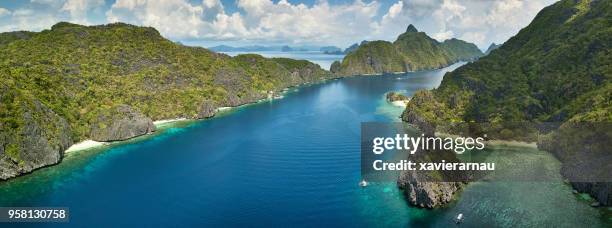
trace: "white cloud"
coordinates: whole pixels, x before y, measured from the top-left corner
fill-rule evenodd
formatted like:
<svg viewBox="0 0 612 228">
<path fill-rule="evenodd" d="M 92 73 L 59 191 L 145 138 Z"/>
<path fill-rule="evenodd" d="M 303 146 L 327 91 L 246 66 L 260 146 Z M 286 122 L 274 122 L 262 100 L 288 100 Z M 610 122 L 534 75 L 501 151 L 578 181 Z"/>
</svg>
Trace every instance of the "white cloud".
<svg viewBox="0 0 612 228">
<path fill-rule="evenodd" d="M 228 14 L 219 0 L 204 0 L 199 4 L 194 4 L 184 0 L 117 0 L 106 14 L 110 22 L 121 21 L 155 27 L 166 36 L 178 39 L 196 39 L 201 38 L 215 40 L 249 40 L 253 41 L 262 40 L 269 42 L 279 41 L 297 43 L 345 43 L 352 42 L 355 37 L 363 38 L 369 34 L 377 25 L 373 18 L 377 15 L 379 5 L 376 1 L 368 3 L 358 0 L 350 4 L 331 5 L 326 1 L 320 1 L 310 7 L 303 4 L 292 4 L 284 0 L 275 3 L 270 0 L 238 0 L 237 5 L 243 13 Z"/>
<path fill-rule="evenodd" d="M 11 14 L 11 11 L 8 10 L 4 8 L 0 8 L 0 17 L 7 16 Z"/>
<path fill-rule="evenodd" d="M 383 16 L 383 20 L 392 20 L 392 19 L 397 17 L 402 11 L 403 5 L 403 1 L 398 1 L 398 2 L 392 5 L 389 9 L 387 13 Z"/>
<path fill-rule="evenodd" d="M 506 0 L 486 1 L 464 0 L 400 0 L 392 6 L 381 20 L 381 24 L 377 33 L 382 34 L 396 34 L 402 32 L 405 26 L 412 23 L 420 30 L 429 34 L 434 38 L 440 41 L 453 37 L 457 37 L 476 44 L 482 48 L 486 48 L 491 42 L 502 43 L 528 24 L 542 8 L 556 0 L 531 1 L 527 0 Z M 396 9 L 399 5 L 403 6 L 401 10 Z"/>
<path fill-rule="evenodd" d="M 48 28 L 59 20 L 52 15 L 37 12 L 31 9 L 16 9 L 9 15 L 3 17 L 3 20 L 0 20 L 0 32 L 13 31 L 22 30 L 37 31 Z"/>
<path fill-rule="evenodd" d="M 454 37 L 454 33 L 452 31 L 446 30 L 447 31 L 442 31 L 435 33 L 432 35 L 430 36 L 433 38 L 440 41 L 446 40 Z"/>
<path fill-rule="evenodd" d="M 230 41 L 245 44 L 285 44 L 292 43 L 347 46 L 365 39 L 370 40 L 378 39 L 393 40 L 412 23 L 418 29 L 441 41 L 449 38 L 456 37 L 475 43 L 482 48 L 486 48 L 491 42 L 499 43 L 505 41 L 529 23 L 539 10 L 556 0 L 397 0 L 382 10 L 380 0 L 354 0 L 342 3 L 331 3 L 326 0 L 318 0 L 309 5 L 280 0 L 235 0 L 236 12 L 228 13 L 221 0 L 111 0 L 110 6 L 104 4 L 104 0 L 31 0 L 18 9 L 10 10 L 0 8 L 0 31 L 21 30 L 39 30 L 47 28 L 59 21 L 69 21 L 84 24 L 119 21 L 128 23 L 155 27 L 165 36 L 175 40 L 198 40 L 208 42 Z"/>
<path fill-rule="evenodd" d="M 62 4 L 64 0 L 30 0 L 31 3 L 36 3 L 40 4 L 49 5 Z"/>
<path fill-rule="evenodd" d="M 0 17 L 3 17 L 0 21 L 0 32 L 20 30 L 39 31 L 45 29 L 49 29 L 52 25 L 61 21 L 65 21 L 82 24 L 89 24 L 94 11 L 100 9 L 105 4 L 104 0 L 32 0 L 21 2 L 8 14 L 0 9 Z"/>
<path fill-rule="evenodd" d="M 85 24 L 89 24 L 87 17 L 87 13 L 91 10 L 104 5 L 104 0 L 67 0 L 63 5 L 61 9 L 62 11 L 66 11 L 70 14 L 73 21 L 78 23 Z"/>
</svg>

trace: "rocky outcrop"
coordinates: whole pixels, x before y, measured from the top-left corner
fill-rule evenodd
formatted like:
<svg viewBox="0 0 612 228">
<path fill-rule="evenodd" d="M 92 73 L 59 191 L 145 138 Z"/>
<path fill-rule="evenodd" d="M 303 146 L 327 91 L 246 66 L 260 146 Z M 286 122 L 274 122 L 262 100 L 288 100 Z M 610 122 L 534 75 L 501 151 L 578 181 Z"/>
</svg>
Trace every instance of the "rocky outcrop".
<svg viewBox="0 0 612 228">
<path fill-rule="evenodd" d="M 404 122 L 407 122 L 415 126 L 421 130 L 425 135 L 430 136 L 434 135 L 436 126 L 435 125 L 435 124 L 429 121 L 421 115 L 420 115 L 418 111 L 413 110 L 409 108 L 406 108 L 401 117 Z"/>
<path fill-rule="evenodd" d="M 341 69 L 341 62 L 339 61 L 335 61 L 331 64 L 330 68 L 330 72 L 334 74 L 339 73 Z"/>
<path fill-rule="evenodd" d="M 396 92 L 390 92 L 386 94 L 386 99 L 388 102 L 401 101 L 405 101 L 409 100 L 409 98 L 403 94 Z"/>
<path fill-rule="evenodd" d="M 443 106 L 437 102 L 432 93 L 428 91 L 421 90 L 416 92 L 411 99 L 406 108 L 401 115 L 401 119 L 405 122 L 407 122 L 414 125 L 422 131 L 425 135 L 429 136 L 433 136 L 435 132 L 436 126 L 436 117 L 441 116 L 440 112 L 443 110 Z"/>
<path fill-rule="evenodd" d="M 55 164 L 61 161 L 65 151 L 73 142 L 70 128 L 65 119 L 56 114 L 38 100 L 26 100 L 19 105 L 23 111 L 20 116 L 25 125 L 17 128 L 13 128 L 10 122 L 0 122 L 0 180 L 4 180 L 27 173 L 39 168 Z"/>
<path fill-rule="evenodd" d="M 570 185 L 577 191 L 581 193 L 586 193 L 592 196 L 598 203 L 593 205 L 604 206 L 608 206 L 612 205 L 612 182 L 570 182 Z"/>
<path fill-rule="evenodd" d="M 92 125 L 90 136 L 92 140 L 107 142 L 124 140 L 154 132 L 156 129 L 151 119 L 136 111 L 127 105 L 118 105 L 112 109 L 104 112 L 98 116 L 98 122 Z"/>
<path fill-rule="evenodd" d="M 398 187 L 403 190 L 408 202 L 415 206 L 425 208 L 433 208 L 445 205 L 452 200 L 455 193 L 460 190 L 463 185 L 459 180 L 464 181 L 468 180 L 469 173 L 454 171 L 402 171 L 397 182 Z M 437 128 L 436 117 L 442 114 L 436 112 L 442 111 L 441 104 L 438 103 L 430 91 L 417 91 L 411 99 L 401 117 L 403 121 L 411 124 L 418 128 L 421 132 L 427 136 L 434 136 Z M 455 153 L 451 151 L 417 151 L 414 155 L 410 155 L 410 159 L 415 162 L 439 162 L 443 160 L 447 162 L 458 161 Z"/>
<path fill-rule="evenodd" d="M 430 181 L 431 177 L 425 177 L 426 173 L 418 172 L 405 171 L 400 174 L 397 183 L 399 188 L 403 190 L 407 199 L 412 205 L 423 208 L 433 208 L 445 205 L 453 199 L 454 193 L 461 189 L 462 184 L 458 182 L 436 182 Z"/>
<path fill-rule="evenodd" d="M 465 182 L 473 180 L 474 174 L 462 171 L 438 170 L 436 171 L 406 170 L 401 172 L 397 181 L 398 186 L 403 192 L 410 204 L 423 208 L 435 208 L 445 205 L 454 199 L 454 194 L 463 188 Z M 453 151 L 447 150 L 418 150 L 414 155 L 409 155 L 408 159 L 416 163 L 426 163 L 453 162 L 460 162 Z"/>
<path fill-rule="evenodd" d="M 570 121 L 561 125 L 558 129 L 544 136 L 541 136 L 538 141 L 538 148 L 550 152 L 561 161 L 561 166 L 560 173 L 570 184 L 577 192 L 590 194 L 601 206 L 608 206 L 612 205 L 612 178 L 610 175 L 612 168 L 609 163 L 610 159 L 609 151 L 611 139 L 609 133 L 612 132 L 612 125 L 608 122 L 595 123 L 587 122 L 574 122 Z"/>
<path fill-rule="evenodd" d="M 210 100 L 206 99 L 208 100 L 204 100 L 200 106 L 200 108 L 197 117 L 199 119 L 209 118 L 214 116 L 216 114 L 216 110 L 217 108 L 215 105 L 214 101 Z"/>
</svg>

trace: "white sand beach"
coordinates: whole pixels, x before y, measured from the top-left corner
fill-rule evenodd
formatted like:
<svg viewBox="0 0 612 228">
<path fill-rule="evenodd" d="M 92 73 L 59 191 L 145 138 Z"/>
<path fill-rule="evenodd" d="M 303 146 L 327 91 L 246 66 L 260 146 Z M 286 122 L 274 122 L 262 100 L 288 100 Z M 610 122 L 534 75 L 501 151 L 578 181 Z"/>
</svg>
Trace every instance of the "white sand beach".
<svg viewBox="0 0 612 228">
<path fill-rule="evenodd" d="M 162 125 L 164 124 L 187 120 L 186 118 L 176 118 L 174 119 L 167 119 L 155 121 L 152 123 L 156 126 Z"/>
<path fill-rule="evenodd" d="M 78 143 L 74 144 L 69 148 L 65 151 L 65 153 L 69 153 L 71 152 L 89 149 L 106 145 L 110 144 L 106 142 L 101 142 L 90 140 L 89 139 Z"/>
<path fill-rule="evenodd" d="M 390 102 L 395 106 L 402 107 L 406 107 L 409 101 L 410 100 L 398 100 L 400 101 L 396 101 Z"/>
<path fill-rule="evenodd" d="M 226 111 L 227 111 L 233 108 L 234 107 L 220 107 L 216 109 L 217 112 Z"/>
</svg>

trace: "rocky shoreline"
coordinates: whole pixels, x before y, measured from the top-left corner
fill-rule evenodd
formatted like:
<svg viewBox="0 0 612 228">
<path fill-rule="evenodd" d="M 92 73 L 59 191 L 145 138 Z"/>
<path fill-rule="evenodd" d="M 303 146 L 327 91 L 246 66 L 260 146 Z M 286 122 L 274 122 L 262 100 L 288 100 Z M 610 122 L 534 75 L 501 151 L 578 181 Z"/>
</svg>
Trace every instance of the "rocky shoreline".
<svg viewBox="0 0 612 228">
<path fill-rule="evenodd" d="M 168 120 L 159 120 L 155 121 L 128 105 L 118 105 L 107 112 L 100 115 L 98 124 L 92 126 L 92 138 L 79 142 L 75 142 L 69 139 L 68 133 L 66 134 L 64 146 L 60 147 L 53 153 L 41 153 L 44 154 L 51 154 L 51 157 L 44 157 L 36 160 L 40 163 L 28 166 L 21 166 L 16 161 L 0 162 L 0 182 L 31 173 L 39 169 L 55 165 L 60 163 L 67 152 L 82 150 L 105 145 L 112 143 L 125 141 L 153 133 L 157 130 L 157 124 L 154 122 L 164 121 L 161 123 L 179 121 L 202 120 L 211 118 L 226 108 L 231 109 L 252 104 L 283 98 L 285 93 L 292 88 L 315 84 L 337 79 L 343 77 L 332 77 L 323 79 L 316 81 L 307 81 L 275 91 L 269 91 L 259 96 L 252 96 L 248 99 L 244 99 L 234 102 L 230 102 L 233 106 L 221 106 L 210 100 L 206 100 L 201 103 L 198 115 L 194 118 L 188 118 L 181 116 Z M 4 152 L 4 148 L 0 146 L 0 154 Z M 2 136 L 0 133 L 0 144 L 2 141 Z M 62 118 L 53 114 L 57 118 Z M 36 130 L 35 125 L 32 130 Z M 44 107 L 41 103 L 40 108 Z M 52 111 L 49 110 L 51 116 Z"/>
<path fill-rule="evenodd" d="M 609 156 L 609 133 L 612 125 L 604 123 L 578 122 L 570 121 L 561 125 L 555 130 L 547 134 L 542 133 L 538 138 L 538 142 L 530 142 L 510 140 L 497 140 L 493 138 L 488 141 L 486 145 L 509 145 L 531 147 L 550 153 L 556 157 L 561 163 L 560 173 L 568 184 L 578 193 L 587 193 L 597 201 L 590 206 L 612 206 L 612 183 L 609 176 L 612 168 L 607 163 Z M 432 177 L 419 173 L 402 172 L 396 184 L 401 188 L 411 204 L 418 207 L 431 208 L 442 206 L 451 201 L 455 193 L 459 191 L 464 184 L 456 182 L 427 182 Z M 427 135 L 433 135 L 445 128 L 444 123 L 438 123 L 436 116 L 441 116 L 441 108 L 437 107 L 438 103 L 429 91 L 418 91 L 401 115 L 402 120 L 413 125 Z"/>
</svg>

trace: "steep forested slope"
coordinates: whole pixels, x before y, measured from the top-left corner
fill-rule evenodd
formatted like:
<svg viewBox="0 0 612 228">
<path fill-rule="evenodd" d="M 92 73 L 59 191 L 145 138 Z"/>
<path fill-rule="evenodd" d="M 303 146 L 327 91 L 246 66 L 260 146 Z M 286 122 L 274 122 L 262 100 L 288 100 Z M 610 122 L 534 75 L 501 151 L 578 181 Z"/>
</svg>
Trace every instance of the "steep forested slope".
<svg viewBox="0 0 612 228">
<path fill-rule="evenodd" d="M 279 58 L 267 59 L 257 55 L 242 55 L 233 58 L 201 48 L 184 46 L 165 39 L 153 28 L 139 27 L 121 23 L 89 27 L 67 23 L 58 23 L 50 29 L 38 33 L 26 32 L 16 32 L 0 34 L 0 154 L 0 180 L 24 173 L 36 168 L 58 162 L 61 158 L 64 150 L 74 142 L 89 138 L 107 141 L 120 140 L 152 132 L 151 120 L 182 117 L 187 118 L 203 118 L 212 116 L 218 106 L 234 106 L 255 101 L 285 87 L 332 77 L 330 73 L 310 62 Z"/>
<path fill-rule="evenodd" d="M 378 73 L 413 71 L 440 68 L 459 61 L 463 61 L 472 60 L 482 55 L 482 52 L 473 44 L 456 39 L 450 39 L 441 43 L 431 38 L 423 32 L 418 32 L 414 25 L 409 25 L 407 31 L 399 36 L 393 43 L 385 41 L 375 41 L 362 44 L 355 50 L 347 54 L 341 62 L 335 62 L 332 66 L 332 72 L 339 75 L 377 74 Z"/>
<path fill-rule="evenodd" d="M 472 122 L 500 124 L 524 121 L 539 123 L 550 122 L 561 124 L 560 133 L 567 132 L 581 123 L 601 123 L 593 126 L 606 126 L 612 122 L 612 25 L 612 1 L 594 0 L 563 0 L 543 9 L 529 25 L 490 54 L 445 75 L 440 87 L 431 91 L 422 91 L 415 94 L 413 100 L 421 102 L 410 102 L 402 116 L 405 121 L 424 124 L 428 126 L 445 125 L 458 122 Z M 601 136 L 611 136 L 603 130 L 603 134 L 582 135 L 574 138 L 572 146 L 562 147 L 568 143 L 558 141 L 563 135 L 552 135 L 540 142 L 541 148 L 551 151 L 563 162 L 562 173 L 567 177 L 579 172 L 605 172 L 609 177 L 610 166 L 596 166 L 594 162 L 599 159 L 610 159 L 598 156 L 609 154 L 609 147 L 601 146 L 610 140 L 601 140 Z M 575 184 L 580 191 L 592 193 L 602 204 L 612 204 L 612 186 L 608 183 Z M 521 137 L 518 132 L 508 131 L 507 137 Z M 582 131 L 574 130 L 573 134 L 584 132 L 583 128 Z M 597 133 L 597 129 L 590 130 Z"/>
</svg>

